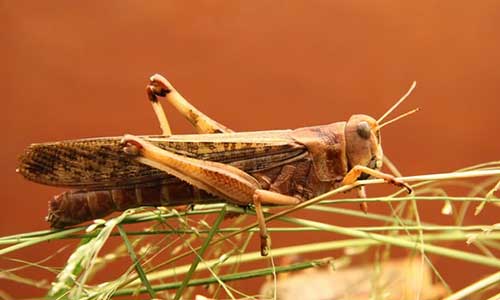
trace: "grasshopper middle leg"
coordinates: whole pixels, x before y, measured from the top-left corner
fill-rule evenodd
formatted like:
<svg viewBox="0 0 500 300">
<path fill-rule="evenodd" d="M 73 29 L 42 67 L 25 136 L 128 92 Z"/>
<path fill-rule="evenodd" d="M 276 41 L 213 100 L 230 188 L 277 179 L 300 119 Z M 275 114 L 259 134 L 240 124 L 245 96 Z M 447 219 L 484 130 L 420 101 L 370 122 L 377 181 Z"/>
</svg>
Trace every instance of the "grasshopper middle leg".
<svg viewBox="0 0 500 300">
<path fill-rule="evenodd" d="M 125 152 L 138 155 L 137 160 L 142 163 L 164 171 L 194 186 L 230 202 L 242 205 L 253 203 L 255 206 L 257 218 L 260 230 L 261 242 L 261 255 L 267 255 L 270 243 L 268 236 L 261 204 L 271 204 L 292 205 L 297 204 L 301 201 L 297 198 L 262 189 L 258 181 L 253 177 L 247 173 L 235 167 L 221 163 L 191 158 L 176 154 L 162 149 L 140 138 L 131 135 L 127 135 L 123 138 L 127 148 L 132 148 Z"/>
</svg>

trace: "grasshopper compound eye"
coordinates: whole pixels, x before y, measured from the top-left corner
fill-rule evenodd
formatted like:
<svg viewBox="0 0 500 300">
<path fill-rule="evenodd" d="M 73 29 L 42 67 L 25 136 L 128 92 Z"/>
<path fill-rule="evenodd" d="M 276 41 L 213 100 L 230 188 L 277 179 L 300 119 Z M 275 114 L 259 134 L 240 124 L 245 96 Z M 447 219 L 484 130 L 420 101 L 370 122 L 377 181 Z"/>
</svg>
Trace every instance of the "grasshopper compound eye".
<svg viewBox="0 0 500 300">
<path fill-rule="evenodd" d="M 366 140 L 370 138 L 371 133 L 371 129 L 369 124 L 365 121 L 361 121 L 357 126 L 357 134 L 362 138 Z"/>
</svg>

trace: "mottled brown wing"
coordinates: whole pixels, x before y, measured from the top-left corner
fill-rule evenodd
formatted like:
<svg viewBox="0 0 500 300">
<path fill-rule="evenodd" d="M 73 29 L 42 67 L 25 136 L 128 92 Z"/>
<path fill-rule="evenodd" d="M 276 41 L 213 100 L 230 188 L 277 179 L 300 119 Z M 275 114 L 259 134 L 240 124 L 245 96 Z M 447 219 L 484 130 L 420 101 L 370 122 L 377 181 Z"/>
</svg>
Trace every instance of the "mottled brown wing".
<svg viewBox="0 0 500 300">
<path fill-rule="evenodd" d="M 118 188 L 161 180 L 169 180 L 176 181 L 177 179 L 161 171 L 139 163 L 122 151 L 121 137 L 107 137 L 64 141 L 48 143 L 31 144 L 21 156 L 18 171 L 27 179 L 42 184 L 75 188 L 98 189 Z M 304 146 L 296 143 L 289 136 L 290 130 L 219 134 L 187 135 L 178 135 L 169 137 L 153 136 L 143 136 L 149 141 L 166 150 L 187 156 L 201 159 L 221 162 L 230 164 L 250 173 L 265 170 L 303 157 L 307 151 Z"/>
</svg>

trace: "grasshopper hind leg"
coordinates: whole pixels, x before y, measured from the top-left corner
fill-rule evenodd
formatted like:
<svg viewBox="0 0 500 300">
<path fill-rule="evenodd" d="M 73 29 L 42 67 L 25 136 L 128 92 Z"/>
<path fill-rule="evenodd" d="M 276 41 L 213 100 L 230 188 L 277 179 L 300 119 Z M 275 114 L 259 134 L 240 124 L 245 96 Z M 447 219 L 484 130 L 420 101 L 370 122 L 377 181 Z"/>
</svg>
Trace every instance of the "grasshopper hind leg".
<svg viewBox="0 0 500 300">
<path fill-rule="evenodd" d="M 262 208 L 261 204 L 288 205 L 292 205 L 300 203 L 300 199 L 293 197 L 262 189 L 258 181 L 251 175 L 233 166 L 211 161 L 207 161 L 183 156 L 160 148 L 138 137 L 130 135 L 126 135 L 123 140 L 126 152 L 136 156 L 136 160 L 157 169 L 161 170 L 211 194 L 227 200 L 232 203 L 240 205 L 247 205 L 253 203 L 255 207 L 260 232 L 261 242 L 261 255 L 267 255 L 270 244 Z M 133 150 L 129 149 L 131 146 Z"/>
<path fill-rule="evenodd" d="M 200 111 L 187 101 L 173 86 L 166 78 L 158 74 L 156 74 L 150 77 L 150 82 L 146 87 L 147 94 L 161 127 L 163 135 L 168 136 L 172 134 L 166 115 L 161 105 L 158 101 L 158 96 L 163 97 L 173 106 L 191 123 L 198 133 L 222 133 L 233 132 L 232 130 L 212 119 Z"/>
</svg>

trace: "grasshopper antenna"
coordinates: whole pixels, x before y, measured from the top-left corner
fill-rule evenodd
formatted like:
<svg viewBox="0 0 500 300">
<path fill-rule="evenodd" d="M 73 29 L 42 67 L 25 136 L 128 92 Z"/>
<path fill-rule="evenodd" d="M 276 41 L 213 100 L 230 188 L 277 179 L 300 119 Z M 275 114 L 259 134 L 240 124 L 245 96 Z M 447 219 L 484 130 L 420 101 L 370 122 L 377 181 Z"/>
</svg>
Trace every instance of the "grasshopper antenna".
<svg viewBox="0 0 500 300">
<path fill-rule="evenodd" d="M 379 124 L 393 111 L 410 95 L 416 86 L 416 81 L 413 81 L 413 82 L 410 88 L 406 93 L 406 94 L 401 97 L 384 115 L 377 120 L 378 125 Z"/>
<path fill-rule="evenodd" d="M 380 129 L 385 126 L 403 118 L 419 111 L 420 109 L 421 108 L 416 108 L 412 110 L 402 114 L 397 117 L 394 118 L 378 126 L 378 129 Z"/>
</svg>

